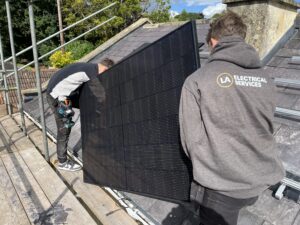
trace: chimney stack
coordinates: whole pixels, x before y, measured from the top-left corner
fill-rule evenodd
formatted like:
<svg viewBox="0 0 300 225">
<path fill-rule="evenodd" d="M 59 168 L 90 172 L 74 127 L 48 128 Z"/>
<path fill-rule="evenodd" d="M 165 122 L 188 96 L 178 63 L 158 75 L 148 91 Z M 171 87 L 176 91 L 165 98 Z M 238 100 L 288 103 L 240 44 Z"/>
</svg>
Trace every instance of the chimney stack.
<svg viewBox="0 0 300 225">
<path fill-rule="evenodd" d="M 271 50 L 276 43 L 286 34 L 288 30 L 294 26 L 294 23 L 297 16 L 297 11 L 300 7 L 300 4 L 295 2 L 294 0 L 223 0 L 223 4 L 227 4 L 227 9 L 232 11 L 236 13 L 242 17 L 247 26 L 247 34 L 246 41 L 257 49 L 261 58 L 264 58 Z"/>
</svg>

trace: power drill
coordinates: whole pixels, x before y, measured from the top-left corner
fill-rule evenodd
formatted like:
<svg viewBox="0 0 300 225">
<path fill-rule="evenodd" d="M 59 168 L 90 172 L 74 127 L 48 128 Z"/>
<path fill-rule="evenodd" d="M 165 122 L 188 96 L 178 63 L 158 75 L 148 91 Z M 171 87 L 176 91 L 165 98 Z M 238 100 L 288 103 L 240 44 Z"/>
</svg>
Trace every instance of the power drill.
<svg viewBox="0 0 300 225">
<path fill-rule="evenodd" d="M 74 112 L 72 108 L 72 105 L 70 100 L 66 99 L 66 100 L 62 102 L 62 101 L 58 103 L 57 111 L 60 117 L 63 118 L 64 126 L 64 127 L 69 129 L 69 128 L 73 127 L 75 123 L 72 120 L 73 115 L 74 117 Z"/>
</svg>

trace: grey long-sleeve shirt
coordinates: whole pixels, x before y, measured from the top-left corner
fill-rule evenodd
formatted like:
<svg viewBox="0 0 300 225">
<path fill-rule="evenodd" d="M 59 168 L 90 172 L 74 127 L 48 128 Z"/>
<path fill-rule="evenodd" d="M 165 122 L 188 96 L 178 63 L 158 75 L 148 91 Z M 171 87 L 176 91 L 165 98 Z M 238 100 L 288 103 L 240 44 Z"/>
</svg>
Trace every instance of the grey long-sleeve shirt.
<svg viewBox="0 0 300 225">
<path fill-rule="evenodd" d="M 82 84 L 97 77 L 98 73 L 98 65 L 91 63 L 75 63 L 65 67 L 54 74 L 49 81 L 47 89 L 47 93 L 51 95 L 55 99 L 62 101 L 66 98 L 71 96 L 80 88 Z"/>
<path fill-rule="evenodd" d="M 187 78 L 182 89 L 179 117 L 182 144 L 186 153 L 192 161 L 194 178 L 200 185 L 220 192 L 225 195 L 237 198 L 247 198 L 256 196 L 271 185 L 275 184 L 283 178 L 284 170 L 275 147 L 273 133 L 274 97 L 274 82 L 262 68 L 258 55 L 254 49 L 237 36 L 224 37 L 214 49 L 207 63 L 203 67 Z"/>
</svg>

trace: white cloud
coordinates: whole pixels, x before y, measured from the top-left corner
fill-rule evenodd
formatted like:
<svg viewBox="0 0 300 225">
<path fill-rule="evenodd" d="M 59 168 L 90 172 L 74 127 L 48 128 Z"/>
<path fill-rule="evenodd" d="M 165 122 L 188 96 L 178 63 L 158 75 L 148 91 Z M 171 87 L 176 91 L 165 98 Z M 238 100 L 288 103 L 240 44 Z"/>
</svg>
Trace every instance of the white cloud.
<svg viewBox="0 0 300 225">
<path fill-rule="evenodd" d="M 195 6 L 199 5 L 197 6 L 204 5 L 210 5 L 214 4 L 219 3 L 222 1 L 220 0 L 208 0 L 210 1 L 206 0 L 186 0 L 187 5 L 190 6 Z"/>
<path fill-rule="evenodd" d="M 170 14 L 171 18 L 173 18 L 181 13 L 178 12 L 173 10 L 170 10 Z"/>
<path fill-rule="evenodd" d="M 222 11 L 226 10 L 226 5 L 221 3 L 219 3 L 213 6 L 209 6 L 205 8 L 202 12 L 205 18 L 210 18 L 216 14 L 219 13 L 224 12 Z"/>
</svg>

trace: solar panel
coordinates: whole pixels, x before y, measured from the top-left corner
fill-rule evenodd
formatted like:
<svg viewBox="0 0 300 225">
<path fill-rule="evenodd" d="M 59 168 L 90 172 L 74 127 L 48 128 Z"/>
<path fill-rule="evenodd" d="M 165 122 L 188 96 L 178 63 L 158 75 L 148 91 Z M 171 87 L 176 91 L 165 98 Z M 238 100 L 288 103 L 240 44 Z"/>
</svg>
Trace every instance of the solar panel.
<svg viewBox="0 0 300 225">
<path fill-rule="evenodd" d="M 90 81 L 83 85 L 80 101 L 84 176 L 85 181 L 121 190 L 169 200 L 188 200 L 191 180 L 191 163 L 185 155 L 180 144 L 178 116 L 179 103 L 181 88 L 186 77 L 199 67 L 198 44 L 195 31 L 195 26 L 194 22 L 189 22 L 152 44 L 148 45 L 132 54 L 94 80 Z"/>
</svg>

